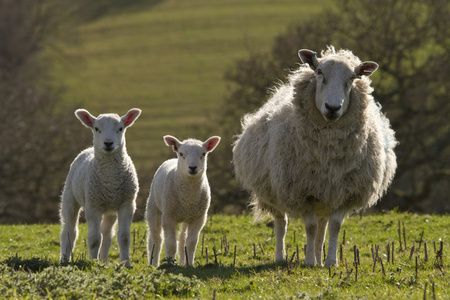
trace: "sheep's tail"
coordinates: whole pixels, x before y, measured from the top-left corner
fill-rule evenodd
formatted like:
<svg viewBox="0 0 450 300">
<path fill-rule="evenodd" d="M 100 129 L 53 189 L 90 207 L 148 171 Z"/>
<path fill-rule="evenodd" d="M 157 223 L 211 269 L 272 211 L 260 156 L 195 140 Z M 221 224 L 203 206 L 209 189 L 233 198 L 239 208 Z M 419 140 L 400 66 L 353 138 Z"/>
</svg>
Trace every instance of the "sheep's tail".
<svg viewBox="0 0 450 300">
<path fill-rule="evenodd" d="M 249 206 L 251 209 L 254 219 L 254 223 L 259 223 L 263 221 L 271 215 L 269 210 L 264 207 L 258 199 L 256 195 L 252 195 L 251 200 Z"/>
</svg>

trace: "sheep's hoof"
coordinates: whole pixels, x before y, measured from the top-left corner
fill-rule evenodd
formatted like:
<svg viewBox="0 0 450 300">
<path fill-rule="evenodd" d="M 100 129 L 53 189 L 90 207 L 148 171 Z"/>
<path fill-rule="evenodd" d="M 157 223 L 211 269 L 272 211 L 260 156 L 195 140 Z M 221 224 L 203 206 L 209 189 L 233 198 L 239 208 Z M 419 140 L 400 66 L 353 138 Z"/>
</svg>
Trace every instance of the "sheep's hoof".
<svg viewBox="0 0 450 300">
<path fill-rule="evenodd" d="M 327 258 L 325 262 L 325 267 L 329 268 L 330 267 L 337 266 L 337 262 L 336 258 L 327 259 L 329 258 Z"/>
</svg>

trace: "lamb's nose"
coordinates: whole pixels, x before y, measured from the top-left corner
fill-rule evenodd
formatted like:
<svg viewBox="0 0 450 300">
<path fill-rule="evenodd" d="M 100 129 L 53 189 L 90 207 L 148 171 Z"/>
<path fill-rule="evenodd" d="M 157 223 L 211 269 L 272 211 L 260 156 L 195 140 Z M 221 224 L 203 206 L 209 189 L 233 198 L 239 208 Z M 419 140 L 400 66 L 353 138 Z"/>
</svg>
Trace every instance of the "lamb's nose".
<svg viewBox="0 0 450 300">
<path fill-rule="evenodd" d="M 105 141 L 104 144 L 107 148 L 110 148 L 113 144 L 113 142 Z"/>
<path fill-rule="evenodd" d="M 338 110 L 343 106 L 341 105 L 336 105 L 338 106 L 332 105 L 327 104 L 329 103 L 325 103 L 325 108 L 331 113 L 332 113 Z"/>
<path fill-rule="evenodd" d="M 189 166 L 189 168 L 191 172 L 195 172 L 197 168 L 197 166 Z"/>
</svg>

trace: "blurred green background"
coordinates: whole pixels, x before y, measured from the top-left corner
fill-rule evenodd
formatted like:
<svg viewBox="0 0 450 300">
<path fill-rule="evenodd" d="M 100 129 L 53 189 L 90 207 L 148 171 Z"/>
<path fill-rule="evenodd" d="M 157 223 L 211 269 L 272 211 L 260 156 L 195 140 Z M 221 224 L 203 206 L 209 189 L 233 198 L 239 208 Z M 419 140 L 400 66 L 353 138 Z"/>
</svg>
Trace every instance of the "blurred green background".
<svg viewBox="0 0 450 300">
<path fill-rule="evenodd" d="M 397 151 L 399 166 L 396 178 L 389 192 L 376 208 L 406 210 L 431 213 L 450 213 L 450 163 L 449 86 L 450 78 L 449 57 L 450 39 L 449 2 L 442 0 L 319 1 L 288 0 L 284 1 L 256 0 L 227 1 L 211 0 L 178 1 L 174 0 L 147 1 L 139 0 L 60 1 L 56 0 L 0 0 L 0 94 L 2 123 L 0 130 L 0 223 L 58 222 L 59 197 L 71 162 L 78 152 L 90 145 L 93 136 L 73 115 L 74 109 L 83 107 L 95 115 L 111 111 L 123 115 L 133 106 L 143 109 L 141 117 L 127 132 L 127 148 L 137 168 L 141 187 L 135 219 L 141 220 L 153 174 L 161 162 L 175 155 L 162 141 L 162 135 L 171 134 L 182 140 L 191 137 L 203 140 L 213 135 L 222 135 L 222 142 L 210 156 L 208 172 L 212 193 L 211 213 L 241 213 L 246 210 L 248 196 L 234 180 L 231 162 L 231 144 L 233 137 L 240 129 L 240 120 L 244 114 L 253 111 L 268 99 L 272 87 L 285 79 L 290 69 L 298 67 L 297 49 L 306 48 L 318 51 L 331 44 L 339 48 L 348 48 L 363 60 L 374 60 L 381 68 L 372 76 L 375 96 L 390 120 L 400 142 Z"/>
</svg>

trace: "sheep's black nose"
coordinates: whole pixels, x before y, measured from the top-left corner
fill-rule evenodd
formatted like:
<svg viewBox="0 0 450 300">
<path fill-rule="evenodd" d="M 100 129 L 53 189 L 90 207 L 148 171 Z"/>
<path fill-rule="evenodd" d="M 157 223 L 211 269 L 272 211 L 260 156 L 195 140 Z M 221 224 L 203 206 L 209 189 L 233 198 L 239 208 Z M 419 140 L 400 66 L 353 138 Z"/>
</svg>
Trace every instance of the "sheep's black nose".
<svg viewBox="0 0 450 300">
<path fill-rule="evenodd" d="M 195 172 L 197 168 L 197 166 L 189 166 L 189 168 L 191 172 Z"/>
<path fill-rule="evenodd" d="M 104 142 L 104 145 L 108 148 L 110 148 L 113 144 L 113 142 Z"/>
<path fill-rule="evenodd" d="M 341 105 L 333 106 L 335 105 L 330 105 L 327 103 L 325 103 L 325 108 L 331 113 L 333 113 L 338 110 L 343 106 Z"/>
</svg>

